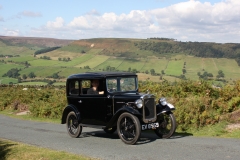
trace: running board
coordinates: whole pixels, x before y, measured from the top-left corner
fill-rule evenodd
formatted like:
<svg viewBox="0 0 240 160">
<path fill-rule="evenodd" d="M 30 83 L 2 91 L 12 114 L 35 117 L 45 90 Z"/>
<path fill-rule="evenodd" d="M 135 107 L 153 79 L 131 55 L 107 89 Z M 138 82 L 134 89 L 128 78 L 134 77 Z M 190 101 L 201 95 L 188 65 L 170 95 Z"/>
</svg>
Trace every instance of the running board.
<svg viewBox="0 0 240 160">
<path fill-rule="evenodd" d="M 80 126 L 87 127 L 96 128 L 100 129 L 104 129 L 106 126 L 92 125 L 88 124 L 84 124 L 80 123 Z"/>
</svg>

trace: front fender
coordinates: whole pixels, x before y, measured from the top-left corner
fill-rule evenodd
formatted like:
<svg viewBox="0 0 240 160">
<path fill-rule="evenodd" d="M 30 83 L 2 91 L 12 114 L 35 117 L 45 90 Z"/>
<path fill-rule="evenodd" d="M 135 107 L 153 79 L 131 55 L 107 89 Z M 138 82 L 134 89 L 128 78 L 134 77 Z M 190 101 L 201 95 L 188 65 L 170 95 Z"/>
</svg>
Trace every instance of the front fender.
<svg viewBox="0 0 240 160">
<path fill-rule="evenodd" d="M 73 105 L 69 105 L 67 106 L 66 106 L 63 112 L 62 117 L 61 124 L 65 124 L 66 123 L 66 119 L 69 112 L 74 111 L 77 117 L 79 124 L 81 119 L 80 117 L 80 113 L 77 108 Z"/>
<path fill-rule="evenodd" d="M 132 114 L 138 117 L 143 115 L 137 110 L 131 107 L 127 106 L 124 106 L 118 110 L 114 115 L 106 126 L 106 128 L 110 128 L 115 125 L 118 119 L 118 118 L 122 113 L 127 112 Z"/>
<path fill-rule="evenodd" d="M 170 112 L 174 110 L 175 110 L 175 108 L 172 104 L 168 103 L 166 103 L 168 104 L 164 106 L 160 105 L 161 104 L 156 105 L 157 111 L 157 115 L 159 115 L 163 113 Z"/>
</svg>

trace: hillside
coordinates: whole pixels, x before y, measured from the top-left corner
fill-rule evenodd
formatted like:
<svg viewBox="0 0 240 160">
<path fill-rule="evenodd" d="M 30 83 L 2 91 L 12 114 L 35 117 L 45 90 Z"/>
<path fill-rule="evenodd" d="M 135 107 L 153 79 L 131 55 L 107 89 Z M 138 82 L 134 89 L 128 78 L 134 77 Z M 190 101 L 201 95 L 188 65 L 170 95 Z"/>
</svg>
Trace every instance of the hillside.
<svg viewBox="0 0 240 160">
<path fill-rule="evenodd" d="M 240 57 L 240 44 L 225 44 L 211 43 L 189 42 L 179 42 L 172 39 L 161 38 L 139 39 L 102 38 L 75 40 L 62 40 L 46 38 L 7 37 L 0 37 L 0 56 L 0 79 L 4 83 L 12 82 L 12 79 L 8 80 L 3 75 L 7 73 L 12 68 L 19 68 L 19 76 L 27 75 L 33 72 L 39 79 L 55 77 L 57 80 L 66 78 L 70 74 L 88 71 L 129 71 L 138 73 L 140 80 L 144 80 L 149 79 L 155 81 L 169 80 L 174 81 L 181 79 L 188 79 L 197 80 L 200 78 L 216 81 L 213 83 L 232 82 L 239 79 L 240 68 L 238 64 Z M 46 51 L 48 47 L 57 47 L 49 52 L 38 52 L 42 54 L 34 55 L 38 50 Z M 15 76 L 15 82 L 17 81 Z"/>
<path fill-rule="evenodd" d="M 34 47 L 39 47 L 41 48 L 48 47 L 63 46 L 68 44 L 74 41 L 72 40 L 64 40 L 60 39 L 46 38 L 28 37 L 16 37 L 4 36 L 0 36 L 0 41 L 1 41 L 7 45 L 12 46 L 17 46 Z"/>
</svg>

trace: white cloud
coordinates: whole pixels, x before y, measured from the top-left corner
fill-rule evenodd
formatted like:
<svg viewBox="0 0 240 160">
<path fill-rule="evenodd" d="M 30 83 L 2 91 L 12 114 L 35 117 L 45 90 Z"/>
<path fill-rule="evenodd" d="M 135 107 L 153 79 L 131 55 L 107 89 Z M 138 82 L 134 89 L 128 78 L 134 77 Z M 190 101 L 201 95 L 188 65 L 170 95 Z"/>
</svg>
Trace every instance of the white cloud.
<svg viewBox="0 0 240 160">
<path fill-rule="evenodd" d="M 138 38 L 161 37 L 173 38 L 184 41 L 203 41 L 226 42 L 240 42 L 240 30 L 239 32 L 240 24 L 240 0 L 225 0 L 221 2 L 213 4 L 208 2 L 202 3 L 200 1 L 190 0 L 190 1 L 178 3 L 165 8 L 161 8 L 152 10 L 134 10 L 127 14 L 116 15 L 115 13 L 105 13 L 101 15 L 95 10 L 93 10 L 88 14 L 73 18 L 74 19 L 65 25 L 63 18 L 57 17 L 55 21 L 49 21 L 43 29 L 52 29 L 55 36 L 55 38 L 62 33 L 61 36 L 72 36 L 68 39 L 74 38 L 79 39 L 85 38 L 108 37 Z"/>
<path fill-rule="evenodd" d="M 12 30 L 5 28 L 4 29 L 4 35 L 7 36 L 20 36 L 20 31 L 18 30 Z"/>
<path fill-rule="evenodd" d="M 47 22 L 46 28 L 47 27 L 49 29 L 58 29 L 64 26 L 64 19 L 62 17 L 58 17 L 55 19 L 56 20 L 52 22 L 52 21 Z"/>
<path fill-rule="evenodd" d="M 20 16 L 31 17 L 41 17 L 42 16 L 41 13 L 37 12 L 28 11 L 24 11 L 19 14 Z"/>
</svg>

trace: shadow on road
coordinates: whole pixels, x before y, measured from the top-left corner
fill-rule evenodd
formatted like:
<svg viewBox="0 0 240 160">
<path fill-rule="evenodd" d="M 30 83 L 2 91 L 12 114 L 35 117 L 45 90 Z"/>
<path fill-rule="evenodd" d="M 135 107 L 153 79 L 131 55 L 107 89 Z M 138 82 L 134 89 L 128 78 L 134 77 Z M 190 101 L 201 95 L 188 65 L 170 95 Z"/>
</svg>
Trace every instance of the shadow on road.
<svg viewBox="0 0 240 160">
<path fill-rule="evenodd" d="M 112 139 L 119 139 L 119 138 L 116 132 L 112 134 L 105 133 L 104 131 L 93 131 L 91 132 L 83 132 L 80 137 L 80 138 L 93 137 L 107 138 Z"/>
<path fill-rule="evenodd" d="M 173 136 L 170 138 L 173 139 L 182 138 L 190 136 L 194 136 L 193 135 L 192 133 L 182 132 L 175 132 Z"/>
<path fill-rule="evenodd" d="M 117 133 L 118 132 L 111 133 L 113 134 L 106 133 L 103 131 L 93 131 L 89 132 L 83 132 L 79 138 L 95 137 L 111 139 L 120 139 Z M 136 145 L 147 144 L 145 143 L 150 143 L 157 140 L 157 139 L 161 139 L 152 131 L 143 131 Z M 173 136 L 169 139 L 174 139 L 187 137 L 188 136 L 192 136 L 192 134 L 191 133 L 181 132 L 175 132 Z"/>
<path fill-rule="evenodd" d="M 94 137 L 104 138 L 111 139 L 117 139 L 121 140 L 120 139 L 118 135 L 117 132 L 111 133 L 113 134 L 106 133 L 103 131 L 93 131 L 91 132 L 83 132 L 79 138 Z M 153 134 L 149 133 L 142 132 L 140 137 L 136 145 L 139 145 L 153 142 L 154 141 L 159 138 Z"/>
</svg>

